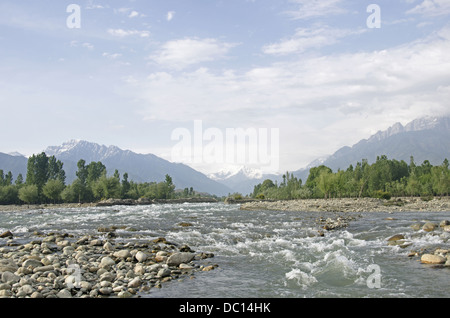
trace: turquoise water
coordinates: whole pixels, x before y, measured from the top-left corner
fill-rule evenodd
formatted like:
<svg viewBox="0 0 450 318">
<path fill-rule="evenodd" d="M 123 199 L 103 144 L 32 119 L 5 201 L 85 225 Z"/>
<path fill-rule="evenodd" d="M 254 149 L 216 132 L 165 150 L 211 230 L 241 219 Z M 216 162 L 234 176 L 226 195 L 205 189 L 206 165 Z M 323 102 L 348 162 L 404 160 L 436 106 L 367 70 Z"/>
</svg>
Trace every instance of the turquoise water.
<svg viewBox="0 0 450 318">
<path fill-rule="evenodd" d="M 76 235 L 92 234 L 98 236 L 97 227 L 121 226 L 126 228 L 117 230 L 118 240 L 145 240 L 163 236 L 169 241 L 181 244 L 188 244 L 193 250 L 214 253 L 213 262 L 220 266 L 213 271 L 197 273 L 195 279 L 178 282 L 169 282 L 160 289 L 152 289 L 141 297 L 214 298 L 268 298 L 365 297 L 373 298 L 449 297 L 450 268 L 420 264 L 417 258 L 408 258 L 410 250 L 441 248 L 450 248 L 448 238 L 450 234 L 439 230 L 432 232 L 414 231 L 409 225 L 426 220 L 438 222 L 450 218 L 450 213 L 405 212 L 392 214 L 384 213 L 358 213 L 347 228 L 326 233 L 323 237 L 317 235 L 318 225 L 316 221 L 319 217 L 337 217 L 336 213 L 259 211 L 240 211 L 238 205 L 218 204 L 177 204 L 144 206 L 46 210 L 0 213 L 0 232 L 11 230 L 19 242 L 31 240 L 33 231 L 50 232 L 65 232 Z M 404 249 L 387 245 L 386 240 L 394 234 L 403 234 L 411 245 Z M 179 226 L 181 222 L 191 223 L 188 227 Z M 0 239 L 0 245 L 6 243 Z"/>
</svg>

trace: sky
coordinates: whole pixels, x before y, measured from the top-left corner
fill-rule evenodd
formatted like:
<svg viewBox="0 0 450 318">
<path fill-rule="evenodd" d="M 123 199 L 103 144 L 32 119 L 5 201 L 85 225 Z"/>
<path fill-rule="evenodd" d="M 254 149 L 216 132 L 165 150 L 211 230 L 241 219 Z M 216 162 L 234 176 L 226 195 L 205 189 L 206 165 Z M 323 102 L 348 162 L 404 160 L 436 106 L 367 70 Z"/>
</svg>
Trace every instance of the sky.
<svg viewBox="0 0 450 318">
<path fill-rule="evenodd" d="M 447 115 L 450 111 L 450 0 L 184 0 L 69 0 L 1 0 L 0 5 L 0 153 L 19 152 L 27 156 L 74 139 L 85 140 L 106 145 L 113 145 L 140 153 L 151 153 L 174 162 L 183 162 L 206 174 L 244 165 L 270 172 L 296 171 L 314 160 L 332 154 L 343 146 L 350 146 L 398 122 L 405 124 L 414 119 L 429 115 Z M 227 138 L 229 130 L 249 139 Z M 243 150 L 247 155 L 237 159 Z"/>
</svg>

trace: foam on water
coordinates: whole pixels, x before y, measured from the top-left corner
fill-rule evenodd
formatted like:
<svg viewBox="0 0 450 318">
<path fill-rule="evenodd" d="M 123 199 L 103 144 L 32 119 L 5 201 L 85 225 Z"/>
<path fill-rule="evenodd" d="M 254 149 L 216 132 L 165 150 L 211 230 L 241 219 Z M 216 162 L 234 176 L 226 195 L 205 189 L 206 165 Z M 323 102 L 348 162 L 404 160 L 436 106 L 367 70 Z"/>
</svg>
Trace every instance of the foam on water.
<svg viewBox="0 0 450 318">
<path fill-rule="evenodd" d="M 440 292 L 423 285 L 425 280 L 435 285 L 450 285 L 450 278 L 407 258 L 408 249 L 387 245 L 387 239 L 394 234 L 403 234 L 408 242 L 412 242 L 411 249 L 442 245 L 442 237 L 433 233 L 415 232 L 409 226 L 419 219 L 426 218 L 418 214 L 405 213 L 396 214 L 396 221 L 387 221 L 384 214 L 367 214 L 356 221 L 352 221 L 347 229 L 326 232 L 324 237 L 316 235 L 319 225 L 314 222 L 318 215 L 304 212 L 240 211 L 237 205 L 208 204 L 179 204 L 47 210 L 39 210 L 22 213 L 0 213 L 0 231 L 11 230 L 14 234 L 32 237 L 30 232 L 37 230 L 47 232 L 59 231 L 80 235 L 89 234 L 104 237 L 105 233 L 97 232 L 97 227 L 122 226 L 127 228 L 116 230 L 119 240 L 153 239 L 156 235 L 178 244 L 188 244 L 193 250 L 215 253 L 213 260 L 220 268 L 206 274 L 202 274 L 193 282 L 151 291 L 146 297 L 328 297 L 411 297 L 423 295 L 441 296 Z M 382 274 L 381 289 L 371 289 L 366 286 L 371 264 L 379 266 Z M 431 215 L 425 217 L 437 222 L 450 216 L 442 214 Z M 181 222 L 192 223 L 187 227 L 179 226 Z"/>
</svg>

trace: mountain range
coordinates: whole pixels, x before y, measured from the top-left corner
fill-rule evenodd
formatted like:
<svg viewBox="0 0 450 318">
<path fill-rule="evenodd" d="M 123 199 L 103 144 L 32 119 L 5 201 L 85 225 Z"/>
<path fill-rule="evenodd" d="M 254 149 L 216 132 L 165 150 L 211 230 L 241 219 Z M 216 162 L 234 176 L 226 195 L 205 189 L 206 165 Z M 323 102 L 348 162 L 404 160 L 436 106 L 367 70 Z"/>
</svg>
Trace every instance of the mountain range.
<svg viewBox="0 0 450 318">
<path fill-rule="evenodd" d="M 113 173 L 116 168 L 122 176 L 127 171 L 130 180 L 138 182 L 164 181 L 166 173 L 170 175 L 178 189 L 193 187 L 198 192 L 205 192 L 221 196 L 236 192 L 247 194 L 253 192 L 253 187 L 267 179 L 280 182 L 282 179 L 281 175 L 269 174 L 264 174 L 260 171 L 243 166 L 235 171 L 222 171 L 207 176 L 184 164 L 173 163 L 151 154 L 140 154 L 127 150 L 123 150 L 115 146 L 106 146 L 82 140 L 72 140 L 59 146 L 51 146 L 43 151 L 49 156 L 54 156 L 63 162 L 68 184 L 76 178 L 77 162 L 83 158 L 87 164 L 93 161 L 101 161 L 106 167 L 109 174 Z M 432 165 L 440 165 L 446 158 L 450 158 L 450 117 L 423 117 L 415 120 L 404 126 L 400 123 L 395 124 L 386 130 L 378 132 L 367 139 L 363 139 L 354 145 L 341 148 L 332 155 L 317 159 L 305 167 L 292 173 L 305 182 L 309 174 L 310 168 L 325 164 L 334 171 L 348 168 L 350 164 L 355 165 L 363 159 L 367 159 L 369 163 L 375 163 L 377 156 L 385 155 L 390 159 L 405 160 L 408 164 L 412 155 L 417 165 L 428 159 Z M 25 178 L 26 174 L 27 158 L 21 154 L 15 153 L 8 154 L 0 153 L 0 168 L 6 172 L 10 170 L 15 178 L 20 172 Z"/>
<path fill-rule="evenodd" d="M 400 123 L 395 124 L 386 130 L 378 132 L 367 139 L 363 139 L 351 147 L 346 146 L 340 149 L 330 156 L 315 161 L 306 168 L 300 169 L 294 172 L 294 175 L 301 178 L 305 181 L 309 173 L 309 169 L 315 166 L 324 165 L 330 168 L 334 171 L 347 169 L 350 165 L 354 166 L 363 159 L 367 159 L 369 163 L 374 163 L 378 156 L 385 155 L 390 159 L 403 160 L 409 164 L 412 155 L 416 164 L 422 164 L 425 160 L 429 160 L 432 165 L 440 165 L 446 158 L 450 160 L 450 117 L 433 117 L 429 116 L 414 120 L 404 126 Z"/>
<path fill-rule="evenodd" d="M 61 146 L 51 146 L 44 150 L 47 156 L 54 156 L 64 163 L 64 169 L 66 173 L 66 183 L 70 185 L 76 178 L 77 164 L 80 159 L 86 160 L 86 165 L 94 161 L 103 163 L 111 176 L 117 168 L 121 176 L 126 172 L 131 180 L 138 182 L 160 182 L 165 180 L 165 175 L 168 174 L 172 177 L 173 183 L 180 189 L 193 187 L 196 192 L 204 192 L 220 196 L 233 192 L 230 188 L 209 178 L 205 175 L 184 164 L 173 163 L 151 154 L 140 154 L 127 150 L 123 150 L 115 146 L 107 146 L 81 140 L 72 140 L 62 144 Z M 26 174 L 27 157 L 15 155 L 0 154 L 0 167 L 5 171 L 12 171 L 14 177 L 21 173 L 25 178 Z"/>
</svg>

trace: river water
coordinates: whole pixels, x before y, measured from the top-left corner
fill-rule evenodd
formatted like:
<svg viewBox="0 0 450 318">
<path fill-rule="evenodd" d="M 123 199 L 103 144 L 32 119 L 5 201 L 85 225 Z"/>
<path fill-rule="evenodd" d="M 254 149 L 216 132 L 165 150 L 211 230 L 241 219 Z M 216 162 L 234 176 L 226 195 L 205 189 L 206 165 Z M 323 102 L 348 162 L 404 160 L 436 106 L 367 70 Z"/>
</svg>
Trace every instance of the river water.
<svg viewBox="0 0 450 318">
<path fill-rule="evenodd" d="M 25 241 L 32 237 L 32 231 L 51 232 L 65 232 L 76 235 L 101 235 L 96 228 L 110 226 L 126 226 L 127 228 L 117 231 L 120 240 L 153 239 L 161 236 L 174 243 L 189 245 L 194 251 L 214 253 L 215 257 L 211 260 L 220 266 L 213 271 L 196 273 L 196 279 L 166 283 L 161 289 L 152 289 L 141 297 L 188 298 L 317 298 L 321 297 L 366 298 L 441 298 L 450 296 L 450 268 L 420 264 L 417 257 L 409 258 L 408 253 L 412 250 L 440 248 L 450 248 L 449 234 L 438 230 L 434 232 L 415 231 L 410 226 L 415 222 L 433 221 L 437 223 L 450 217 L 450 213 L 413 212 L 395 213 L 357 213 L 347 228 L 326 232 L 324 236 L 317 236 L 318 218 L 337 217 L 337 213 L 261 211 L 241 211 L 237 205 L 203 203 L 199 204 L 176 204 L 124 207 L 104 207 L 73 209 L 58 209 L 0 213 L 0 232 L 9 230 L 15 234 L 15 239 Z M 386 240 L 394 234 L 403 234 L 411 245 L 403 249 L 397 246 L 388 246 Z M 189 223 L 191 226 L 180 226 L 181 222 Z"/>
</svg>

